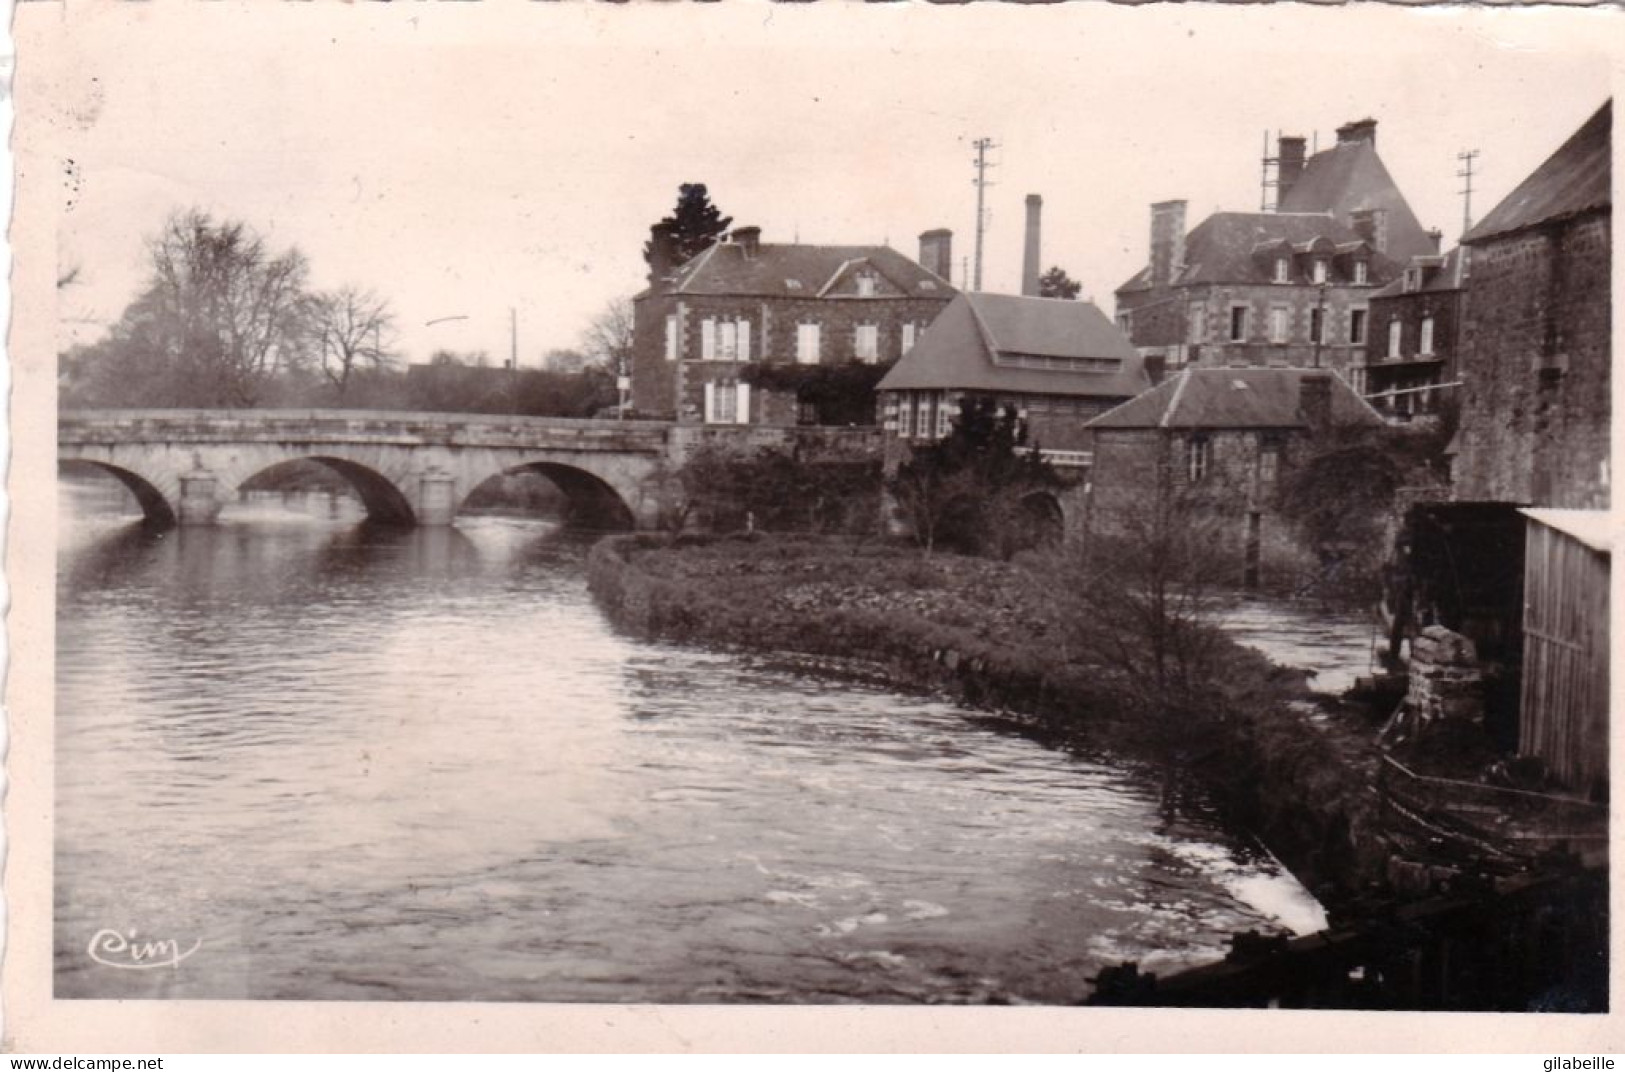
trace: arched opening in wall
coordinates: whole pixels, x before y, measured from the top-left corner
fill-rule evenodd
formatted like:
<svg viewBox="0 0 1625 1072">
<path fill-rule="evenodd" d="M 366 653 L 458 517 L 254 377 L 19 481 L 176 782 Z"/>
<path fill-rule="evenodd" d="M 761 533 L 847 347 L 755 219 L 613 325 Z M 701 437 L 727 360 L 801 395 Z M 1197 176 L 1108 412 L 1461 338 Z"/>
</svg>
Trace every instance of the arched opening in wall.
<svg viewBox="0 0 1625 1072">
<path fill-rule="evenodd" d="M 171 527 L 177 522 L 174 508 L 156 486 L 144 477 L 128 469 L 105 463 L 71 459 L 59 461 L 58 490 L 63 504 L 75 514 L 116 517 L 140 515 L 146 524 L 157 527 Z"/>
<path fill-rule="evenodd" d="M 1064 511 L 1057 497 L 1049 491 L 1038 491 L 1027 495 L 1018 502 L 1016 509 L 1014 543 L 1017 550 L 1036 549 L 1058 545 L 1063 540 L 1065 524 Z"/>
<path fill-rule="evenodd" d="M 325 519 L 365 519 L 379 524 L 412 525 L 416 517 L 406 497 L 391 480 L 370 468 L 342 458 L 314 456 L 287 460 L 254 473 L 238 487 L 239 506 L 269 507 Z"/>
<path fill-rule="evenodd" d="M 546 518 L 554 520 L 571 529 L 585 531 L 627 531 L 635 528 L 635 519 L 631 509 L 618 492 L 601 478 L 575 467 L 554 463 L 533 463 L 511 468 L 488 479 L 472 490 L 462 503 L 459 513 L 495 513 Z"/>
</svg>

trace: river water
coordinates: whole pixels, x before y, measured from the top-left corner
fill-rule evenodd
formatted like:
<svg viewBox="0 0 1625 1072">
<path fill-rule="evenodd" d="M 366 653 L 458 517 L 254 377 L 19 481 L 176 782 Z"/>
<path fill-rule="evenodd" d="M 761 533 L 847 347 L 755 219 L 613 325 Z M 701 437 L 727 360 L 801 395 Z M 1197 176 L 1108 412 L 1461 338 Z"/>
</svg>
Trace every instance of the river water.
<svg viewBox="0 0 1625 1072">
<path fill-rule="evenodd" d="M 57 664 L 56 987 L 58 997 L 119 997 L 677 1002 L 1074 1002 L 1101 966 L 1130 958 L 1159 973 L 1218 958 L 1233 930 L 1313 931 L 1324 919 L 1310 896 L 1249 838 L 1223 828 L 1198 801 L 1164 809 L 1152 780 L 1123 763 L 1056 752 L 948 703 L 805 676 L 772 661 L 643 642 L 611 629 L 585 593 L 585 543 L 540 520 L 462 519 L 454 530 L 385 531 L 363 525 L 349 501 L 258 496 L 226 511 L 217 527 L 148 534 L 117 487 L 62 482 Z"/>
</svg>

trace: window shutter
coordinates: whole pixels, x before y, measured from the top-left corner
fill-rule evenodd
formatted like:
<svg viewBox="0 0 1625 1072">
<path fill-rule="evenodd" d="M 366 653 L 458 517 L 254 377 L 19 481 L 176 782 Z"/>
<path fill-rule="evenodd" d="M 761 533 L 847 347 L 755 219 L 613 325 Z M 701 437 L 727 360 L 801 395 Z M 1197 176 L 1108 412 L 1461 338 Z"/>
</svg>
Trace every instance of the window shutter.
<svg viewBox="0 0 1625 1072">
<path fill-rule="evenodd" d="M 740 319 L 737 325 L 738 336 L 737 343 L 737 360 L 741 362 L 749 362 L 751 358 L 751 326 L 748 320 Z"/>
<path fill-rule="evenodd" d="M 701 327 L 702 359 L 707 361 L 716 360 L 716 321 L 711 318 L 703 319 Z"/>
<path fill-rule="evenodd" d="M 678 336 L 677 325 L 677 315 L 670 314 L 665 317 L 665 359 L 669 361 L 676 360 Z"/>
<path fill-rule="evenodd" d="M 704 419 L 706 423 L 715 423 L 715 385 L 707 381 L 704 385 Z"/>
<path fill-rule="evenodd" d="M 750 384 L 740 381 L 737 385 L 737 423 L 744 424 L 750 423 Z"/>
</svg>

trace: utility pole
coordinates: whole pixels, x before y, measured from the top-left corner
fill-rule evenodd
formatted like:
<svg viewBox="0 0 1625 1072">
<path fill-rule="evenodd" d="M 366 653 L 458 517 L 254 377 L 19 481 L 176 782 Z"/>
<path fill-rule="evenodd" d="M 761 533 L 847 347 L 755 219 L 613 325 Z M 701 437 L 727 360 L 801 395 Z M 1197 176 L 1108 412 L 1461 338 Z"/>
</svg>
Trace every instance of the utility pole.
<svg viewBox="0 0 1625 1072">
<path fill-rule="evenodd" d="M 985 188 L 991 184 L 986 177 L 986 170 L 990 165 L 986 159 L 988 150 L 998 147 L 990 138 L 984 137 L 975 140 L 973 145 L 977 152 L 975 161 L 976 173 L 974 184 L 977 189 L 977 211 L 975 237 L 973 291 L 982 291 L 983 244 L 986 224 L 985 203 Z"/>
<path fill-rule="evenodd" d="M 1465 180 L 1465 184 L 1461 192 L 1464 200 L 1462 233 L 1464 237 L 1471 226 L 1471 198 L 1473 190 L 1472 181 L 1474 174 L 1474 162 L 1480 151 L 1475 149 L 1458 153 L 1456 158 L 1463 163 L 1462 169 L 1457 171 L 1457 175 Z"/>
</svg>

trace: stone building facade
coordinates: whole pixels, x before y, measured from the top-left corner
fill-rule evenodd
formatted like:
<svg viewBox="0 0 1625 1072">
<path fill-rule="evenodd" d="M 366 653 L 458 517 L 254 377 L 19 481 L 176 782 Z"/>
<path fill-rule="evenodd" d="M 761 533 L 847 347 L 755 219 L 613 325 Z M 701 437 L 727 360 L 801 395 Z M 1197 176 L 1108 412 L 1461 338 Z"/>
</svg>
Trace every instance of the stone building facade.
<svg viewBox="0 0 1625 1072">
<path fill-rule="evenodd" d="M 1437 253 L 1437 234 L 1423 231 L 1375 151 L 1376 122 L 1366 119 L 1340 128 L 1336 146 L 1304 160 L 1302 137 L 1280 139 L 1279 205 L 1275 211 L 1215 213 L 1187 232 L 1185 201 L 1169 201 L 1152 205 L 1148 264 L 1116 291 L 1118 323 L 1144 357 L 1174 369 L 1189 365 L 1243 367 L 1327 367 L 1347 374 L 1364 366 L 1371 339 L 1370 295 L 1400 276 L 1401 265 L 1412 256 Z"/>
<path fill-rule="evenodd" d="M 665 236 L 655 228 L 649 288 L 635 298 L 631 407 L 641 415 L 678 420 L 684 423 L 789 425 L 821 422 L 821 414 L 791 385 L 794 375 L 762 376 L 752 366 L 821 367 L 891 364 L 908 350 L 956 293 L 945 277 L 951 261 L 951 234 L 937 229 L 921 236 L 921 256 L 944 275 L 885 246 L 832 246 L 763 244 L 758 227 L 740 228 L 681 266 L 671 263 Z"/>
<path fill-rule="evenodd" d="M 1350 381 L 1387 418 L 1399 420 L 1436 415 L 1457 388 L 1445 386 L 1458 380 L 1457 362 L 1465 284 L 1468 277 L 1469 254 L 1463 246 L 1442 257 L 1431 255 L 1414 258 L 1397 279 L 1370 296 L 1370 337 L 1364 364 L 1351 369 Z"/>
<path fill-rule="evenodd" d="M 1472 260 L 1462 332 L 1460 365 L 1465 382 L 1453 474 L 1456 499 L 1584 509 L 1607 509 L 1610 500 L 1611 284 L 1610 102 L 1463 238 Z"/>
</svg>

